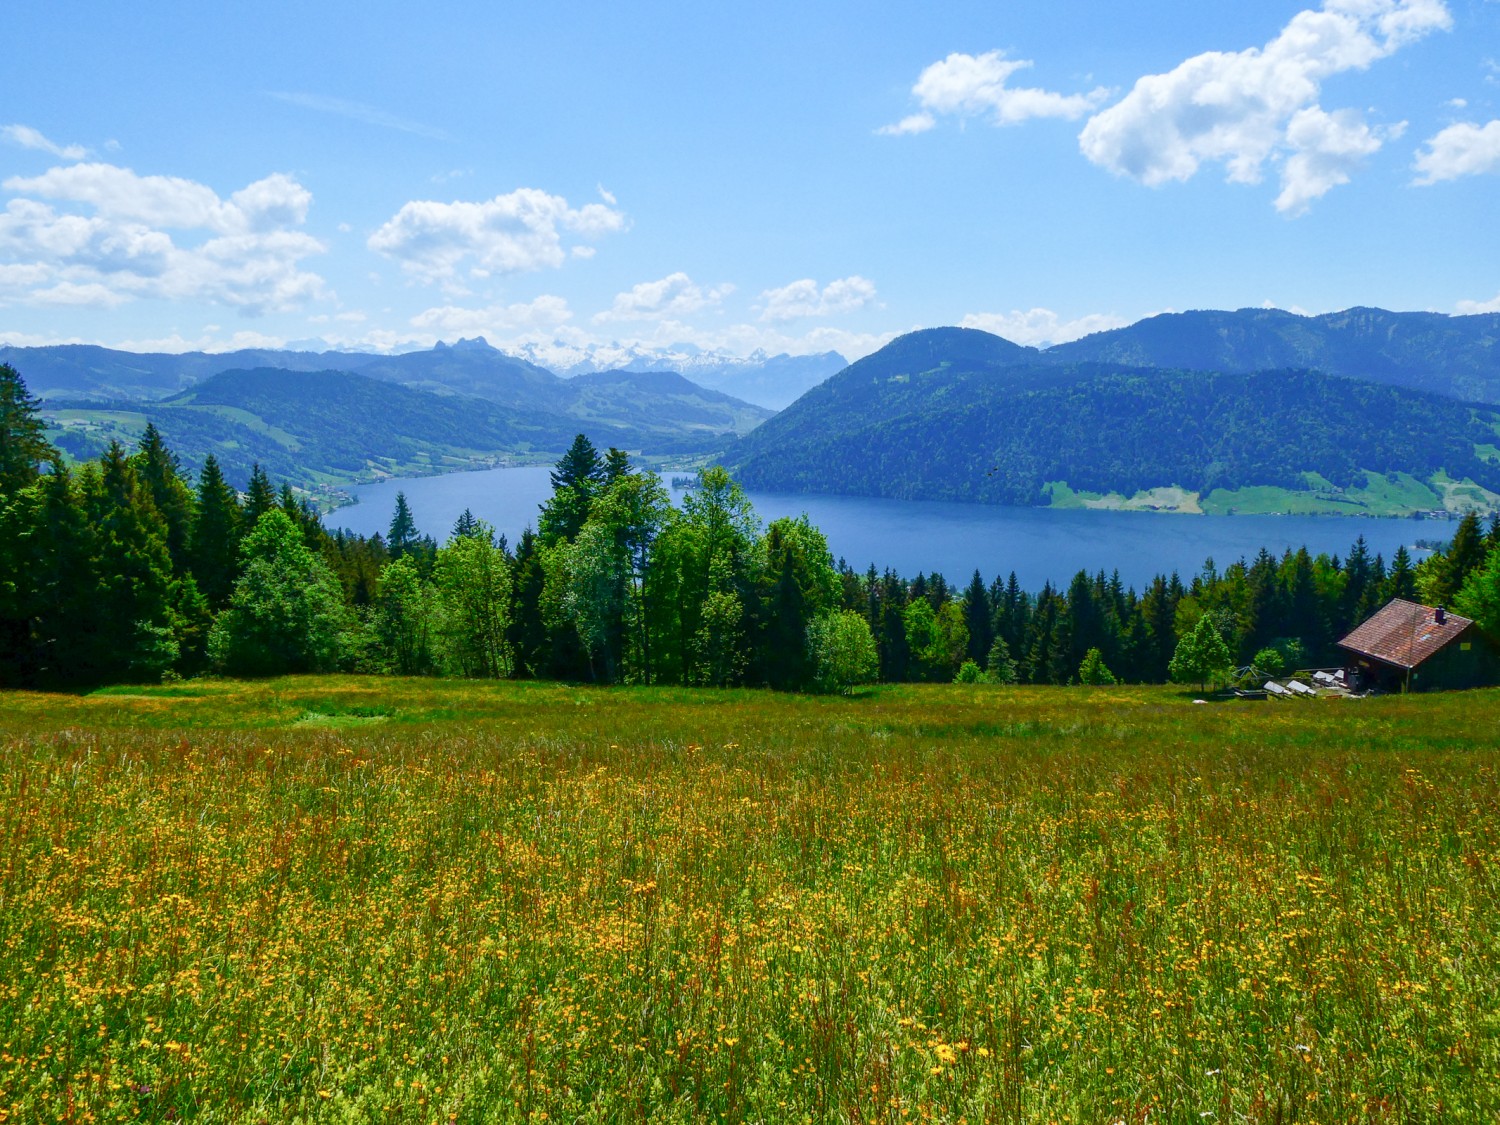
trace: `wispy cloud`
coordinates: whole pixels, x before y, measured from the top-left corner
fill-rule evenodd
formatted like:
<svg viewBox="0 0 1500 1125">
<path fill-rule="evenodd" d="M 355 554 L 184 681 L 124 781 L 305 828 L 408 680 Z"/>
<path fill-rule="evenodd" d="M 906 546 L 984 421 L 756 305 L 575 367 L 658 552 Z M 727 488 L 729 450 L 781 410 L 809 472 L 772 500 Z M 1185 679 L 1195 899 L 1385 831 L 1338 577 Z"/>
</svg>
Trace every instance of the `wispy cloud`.
<svg viewBox="0 0 1500 1125">
<path fill-rule="evenodd" d="M 268 96 L 284 103 L 319 112 L 340 116 L 378 127 L 391 129 L 437 140 L 452 140 L 451 135 L 440 129 L 395 115 L 379 108 L 355 101 L 301 92 L 271 91 Z"/>
<path fill-rule="evenodd" d="M 0 125 L 0 137 L 12 144 L 28 149 L 45 152 L 63 159 L 74 161 L 81 160 L 88 156 L 88 150 L 83 146 L 77 144 L 61 145 L 51 140 L 35 128 L 21 124 Z"/>
</svg>

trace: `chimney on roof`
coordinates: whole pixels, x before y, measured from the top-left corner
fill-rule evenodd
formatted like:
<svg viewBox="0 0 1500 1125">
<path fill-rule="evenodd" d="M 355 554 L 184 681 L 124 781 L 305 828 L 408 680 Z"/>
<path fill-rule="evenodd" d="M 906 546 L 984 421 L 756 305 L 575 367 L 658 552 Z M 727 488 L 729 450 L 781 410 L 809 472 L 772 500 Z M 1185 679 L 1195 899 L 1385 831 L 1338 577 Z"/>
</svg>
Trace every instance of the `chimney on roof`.
<svg viewBox="0 0 1500 1125">
<path fill-rule="evenodd" d="M 1435 609 L 1435 623 L 1440 626 L 1446 624 L 1446 607 L 1440 606 Z"/>
</svg>

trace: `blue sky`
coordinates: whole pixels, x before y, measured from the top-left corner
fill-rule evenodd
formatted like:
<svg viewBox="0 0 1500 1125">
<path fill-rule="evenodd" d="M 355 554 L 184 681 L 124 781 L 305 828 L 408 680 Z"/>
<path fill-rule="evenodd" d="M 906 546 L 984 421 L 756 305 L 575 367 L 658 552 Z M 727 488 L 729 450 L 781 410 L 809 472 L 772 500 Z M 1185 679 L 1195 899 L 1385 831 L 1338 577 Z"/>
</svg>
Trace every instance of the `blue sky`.
<svg viewBox="0 0 1500 1125">
<path fill-rule="evenodd" d="M 1170 309 L 1266 305 L 1318 313 L 1360 304 L 1456 312 L 1500 311 L 1500 4 L 1493 0 L 1347 0 L 1107 5 L 1066 0 L 931 4 L 475 4 L 315 3 L 109 5 L 21 2 L 0 7 L 0 40 L 10 44 L 0 108 L 0 343 L 79 341 L 170 350 L 322 340 L 341 346 L 400 347 L 477 334 L 555 361 L 615 345 L 862 354 L 912 327 L 969 323 L 1027 343 L 1054 342 Z"/>
</svg>

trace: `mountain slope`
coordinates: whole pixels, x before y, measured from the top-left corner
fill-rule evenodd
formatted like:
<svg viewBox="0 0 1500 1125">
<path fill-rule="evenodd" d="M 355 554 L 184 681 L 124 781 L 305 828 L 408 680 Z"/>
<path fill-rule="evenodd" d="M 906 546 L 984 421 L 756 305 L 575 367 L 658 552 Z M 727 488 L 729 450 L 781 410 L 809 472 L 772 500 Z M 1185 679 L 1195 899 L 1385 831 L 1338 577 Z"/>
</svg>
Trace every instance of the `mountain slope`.
<svg viewBox="0 0 1500 1125">
<path fill-rule="evenodd" d="M 1030 505 L 1089 499 L 1122 507 L 1132 498 L 1159 490 L 1160 504 L 1145 497 L 1138 505 L 1186 508 L 1363 511 L 1442 507 L 1449 497 L 1487 503 L 1485 490 L 1500 493 L 1500 411 L 1422 393 L 1303 371 L 1211 374 L 1144 369 L 1102 364 L 1008 366 L 985 358 L 1014 352 L 947 331 L 906 336 L 834 377 L 732 447 L 726 459 L 749 488 Z M 950 356 L 946 366 L 914 367 Z"/>
<path fill-rule="evenodd" d="M 1189 370 L 1244 372 L 1296 367 L 1437 393 L 1474 401 L 1500 403 L 1500 313 L 1461 316 L 1356 308 L 1309 318 L 1274 309 L 1243 309 L 1231 312 L 1207 311 L 1165 314 L 1048 349 L 1044 363 L 1104 362 Z"/>
<path fill-rule="evenodd" d="M 157 402 L 46 403 L 43 413 L 53 426 L 52 440 L 77 457 L 93 456 L 111 438 L 132 443 L 149 420 L 189 467 L 196 470 L 212 452 L 230 479 L 242 485 L 257 461 L 273 475 L 306 485 L 343 483 L 373 475 L 419 473 L 471 467 L 507 457 L 543 457 L 562 452 L 577 432 L 586 431 L 597 444 L 653 454 L 713 454 L 735 436 L 759 424 L 769 412 L 699 387 L 674 374 L 638 375 L 624 372 L 567 382 L 543 372 L 556 386 L 517 406 L 451 393 L 439 394 L 351 372 L 260 369 L 219 373 L 181 393 Z"/>
</svg>

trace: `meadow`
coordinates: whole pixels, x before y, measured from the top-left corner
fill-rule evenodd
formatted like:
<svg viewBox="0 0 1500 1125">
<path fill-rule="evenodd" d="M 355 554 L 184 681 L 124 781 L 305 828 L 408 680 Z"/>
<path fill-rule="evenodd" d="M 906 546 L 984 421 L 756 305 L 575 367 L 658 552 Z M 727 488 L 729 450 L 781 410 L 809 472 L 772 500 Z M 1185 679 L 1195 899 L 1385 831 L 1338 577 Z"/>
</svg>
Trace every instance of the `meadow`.
<svg viewBox="0 0 1500 1125">
<path fill-rule="evenodd" d="M 1173 688 L 879 687 L 849 699 L 712 691 L 327 677 L 0 696 L 0 1121 L 405 1122 L 557 1121 L 1492 1122 L 1500 1118 L 1500 801 L 1496 731 L 1500 692 L 1294 704 L 1197 705 Z"/>
</svg>

